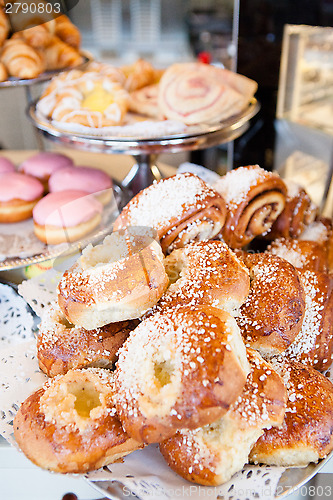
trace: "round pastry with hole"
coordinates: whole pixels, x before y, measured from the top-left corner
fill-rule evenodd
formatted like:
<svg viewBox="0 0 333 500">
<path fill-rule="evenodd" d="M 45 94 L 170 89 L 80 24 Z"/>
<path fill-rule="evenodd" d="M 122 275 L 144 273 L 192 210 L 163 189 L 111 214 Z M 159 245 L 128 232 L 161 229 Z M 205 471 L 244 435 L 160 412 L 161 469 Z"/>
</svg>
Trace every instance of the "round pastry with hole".
<svg viewBox="0 0 333 500">
<path fill-rule="evenodd" d="M 251 369 L 242 393 L 224 416 L 212 424 L 193 430 L 184 429 L 179 431 L 174 435 L 160 444 L 160 450 L 169 466 L 182 477 L 193 482 L 209 486 L 215 486 L 225 483 L 248 462 L 248 456 L 252 447 L 262 434 L 264 429 L 281 425 L 285 414 L 286 402 L 286 390 L 282 379 L 273 369 L 257 352 L 251 349 L 246 349 Z"/>
<path fill-rule="evenodd" d="M 58 375 L 64 374 L 71 369 L 77 369 L 90 367 L 105 368 L 111 369 L 117 358 L 117 352 L 137 324 L 136 320 L 112 323 L 103 327 L 92 330 L 86 330 L 82 327 L 78 327 L 68 322 L 56 302 L 53 302 L 44 309 L 39 328 L 39 333 L 37 339 L 37 355 L 39 366 L 44 373 L 51 377 Z"/>
<path fill-rule="evenodd" d="M 76 241 L 90 233 L 101 223 L 101 215 L 103 211 L 103 206 L 94 196 L 84 191 L 67 189 L 67 190 L 46 194 L 33 209 L 34 231 L 38 239 L 45 243 L 50 245 Z"/>
<path fill-rule="evenodd" d="M 0 223 L 9 223 L 22 221 L 31 218 L 35 205 L 41 200 L 44 190 L 43 185 L 36 179 L 30 176 L 15 172 L 9 172 L 1 174 L 0 191 Z"/>
<path fill-rule="evenodd" d="M 71 370 L 65 375 L 53 378 L 23 402 L 14 420 L 14 436 L 23 453 L 35 464 L 47 470 L 63 473 L 81 473 L 97 469 L 112 462 L 143 446 L 129 437 L 123 430 L 114 407 L 114 378 L 111 371 L 94 368 L 82 370 Z"/>
<path fill-rule="evenodd" d="M 243 259 L 249 270 L 251 281 L 250 293 L 242 306 L 236 319 L 247 346 L 257 349 L 264 355 L 273 355 L 285 351 L 295 339 L 301 329 L 305 311 L 305 293 L 298 272 L 289 262 L 277 256 L 262 253 L 254 254 L 243 252 Z"/>
<path fill-rule="evenodd" d="M 171 307 L 183 305 L 210 305 L 227 311 L 234 315 L 248 296 L 250 284 L 249 271 L 245 265 L 225 243 L 214 240 L 189 243 L 186 247 L 174 250 L 165 260 L 165 266 L 171 285 L 151 312 L 166 311 Z"/>
<path fill-rule="evenodd" d="M 233 317 L 224 311 L 206 306 L 201 308 L 175 308 L 163 314 L 159 313 L 146 319 L 133 331 L 120 350 L 116 370 L 116 409 L 125 429 L 134 439 L 147 443 L 158 442 L 169 437 L 182 428 L 194 428 L 212 423 L 225 414 L 243 390 L 249 370 L 245 347 L 236 323 Z"/>
<path fill-rule="evenodd" d="M 89 330 L 114 322 L 138 318 L 158 301 L 168 285 L 168 278 L 164 268 L 163 255 L 160 245 L 154 238 L 154 233 L 148 228 L 130 228 L 126 230 L 117 231 L 106 237 L 103 243 L 94 247 L 90 245 L 86 247 L 78 261 L 69 270 L 65 272 L 58 286 L 58 302 L 63 313 L 70 322 Z"/>
<path fill-rule="evenodd" d="M 333 386 L 329 379 L 313 368 L 285 358 L 278 357 L 271 360 L 274 370 L 278 372 L 285 382 L 288 394 L 287 407 L 282 427 L 266 430 L 253 447 L 250 456 L 251 462 L 286 467 L 302 467 L 326 457 L 333 450 Z"/>
</svg>

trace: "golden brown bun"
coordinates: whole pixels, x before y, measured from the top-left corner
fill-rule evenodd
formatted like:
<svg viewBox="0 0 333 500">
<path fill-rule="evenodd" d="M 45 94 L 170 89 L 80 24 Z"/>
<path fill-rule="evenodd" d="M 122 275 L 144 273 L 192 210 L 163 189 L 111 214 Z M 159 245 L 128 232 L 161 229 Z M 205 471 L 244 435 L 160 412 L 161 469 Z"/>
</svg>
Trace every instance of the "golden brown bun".
<svg viewBox="0 0 333 500">
<path fill-rule="evenodd" d="M 267 251 L 272 254 L 281 257 L 289 262 L 298 269 L 317 271 L 321 271 L 323 272 L 327 271 L 328 265 L 327 249 L 320 243 L 313 241 L 298 240 L 292 239 L 279 238 L 271 243 L 267 248 Z"/>
<path fill-rule="evenodd" d="M 256 351 L 248 349 L 247 353 L 251 368 L 244 390 L 237 400 L 223 417 L 212 424 L 193 430 L 182 430 L 160 444 L 160 450 L 168 464 L 173 470 L 187 480 L 207 486 L 216 486 L 226 482 L 247 463 L 250 450 L 257 440 L 263 434 L 263 429 L 282 424 L 285 413 L 287 395 L 283 381 L 270 364 L 264 361 Z"/>
<path fill-rule="evenodd" d="M 235 314 L 248 296 L 250 284 L 249 272 L 244 264 L 226 244 L 220 241 L 205 241 L 207 242 L 190 243 L 185 248 L 174 250 L 165 260 L 165 267 L 171 283 L 168 289 L 157 304 L 149 314 L 159 311 L 166 311 L 171 307 L 183 305 L 211 305 Z"/>
<path fill-rule="evenodd" d="M 249 369 L 245 348 L 235 319 L 226 312 L 208 306 L 199 308 L 176 308 L 164 314 L 158 313 L 142 322 L 131 334 L 120 350 L 116 370 L 116 403 L 117 411 L 126 432 L 135 439 L 147 443 L 158 442 L 169 437 L 182 428 L 194 428 L 212 423 L 225 414 L 243 390 Z"/>
<path fill-rule="evenodd" d="M 22 79 L 28 79 L 35 78 L 46 69 L 45 60 L 42 54 L 26 43 L 25 40 L 18 36 L 5 41 L 3 48 L 1 59 L 7 70 L 10 76 L 16 77 Z"/>
<path fill-rule="evenodd" d="M 140 192 L 126 205 L 115 222 L 114 228 L 118 229 L 130 226 L 145 226 L 155 228 L 164 253 L 169 253 L 174 249 L 184 247 L 188 242 L 212 239 L 218 234 L 224 225 L 226 214 L 226 207 L 223 198 L 200 178 L 191 173 L 182 173 L 162 180 L 153 184 Z"/>
<path fill-rule="evenodd" d="M 88 246 L 83 252 L 81 257 L 69 270 L 65 272 L 58 286 L 58 300 L 61 310 L 70 322 L 89 330 L 114 322 L 138 318 L 148 309 L 156 304 L 168 285 L 168 278 L 163 265 L 163 255 L 159 244 L 151 237 L 151 233 L 141 232 L 134 229 L 115 232 L 106 238 L 102 244 L 94 247 Z"/>
<path fill-rule="evenodd" d="M 85 236 L 95 229 L 101 222 L 101 214 L 97 213 L 87 221 L 71 227 L 61 227 L 50 225 L 41 225 L 34 221 L 34 232 L 38 239 L 43 242 L 47 244 L 53 245 L 57 244 L 77 241 Z"/>
<path fill-rule="evenodd" d="M 114 393 L 112 372 L 92 368 L 84 370 L 70 370 L 66 375 L 53 379 L 29 397 L 21 406 L 14 420 L 14 436 L 21 449 L 30 460 L 42 468 L 61 473 L 81 473 L 96 469 L 111 463 L 141 446 L 124 432 L 115 412 L 113 403 Z"/>
<path fill-rule="evenodd" d="M 290 181 L 284 180 L 288 190 L 285 208 L 273 224 L 271 231 L 267 234 L 267 238 L 271 240 L 282 237 L 287 238 L 298 238 L 303 233 L 304 229 L 314 221 L 318 212 L 318 208 L 311 200 L 305 189 Z"/>
<path fill-rule="evenodd" d="M 0 223 L 10 223 L 17 222 L 28 219 L 32 217 L 32 212 L 34 207 L 41 198 L 38 198 L 32 201 L 27 201 L 19 199 L 14 199 L 7 202 L 0 202 Z"/>
<path fill-rule="evenodd" d="M 287 409 L 282 427 L 266 430 L 262 437 L 257 441 L 250 454 L 250 460 L 254 462 L 287 467 L 292 466 L 305 466 L 312 462 L 316 462 L 332 451 L 333 447 L 333 437 L 332 433 L 333 423 L 333 385 L 329 380 L 313 368 L 305 366 L 295 361 L 279 360 L 272 362 L 274 368 L 282 376 L 288 391 Z"/>
<path fill-rule="evenodd" d="M 271 228 L 274 222 L 284 209 L 287 189 L 282 179 L 275 173 L 269 172 L 261 168 L 257 164 L 244 167 L 240 167 L 229 172 L 218 180 L 213 186 L 224 198 L 226 202 L 228 211 L 227 218 L 221 234 L 225 242 L 232 248 L 241 248 L 247 245 L 257 236 L 266 234 Z"/>
<path fill-rule="evenodd" d="M 302 284 L 297 271 L 290 263 L 274 255 L 244 253 L 243 259 L 250 272 L 251 286 L 249 296 L 241 308 L 239 316 L 236 318 L 246 345 L 259 350 L 262 354 L 274 355 L 285 350 L 296 338 L 301 329 L 305 311 L 305 296 Z"/>
<path fill-rule="evenodd" d="M 317 272 L 308 270 L 299 270 L 299 274 L 305 293 L 305 313 L 301 329 L 294 341 L 288 348 L 284 354 L 289 358 L 294 359 L 306 365 L 312 366 L 318 370 L 323 371 L 329 368 L 332 362 L 333 344 L 333 278 L 326 273 Z"/>
<path fill-rule="evenodd" d="M 51 377 L 64 374 L 71 369 L 77 369 L 90 367 L 105 368 L 112 368 L 117 358 L 117 352 L 137 323 L 136 321 L 126 321 L 118 323 L 113 323 L 97 329 L 88 331 L 83 328 L 77 327 L 68 322 L 62 313 L 59 307 L 56 303 L 51 303 L 48 307 L 44 309 L 39 328 L 39 333 L 37 339 L 37 356 L 41 370 Z"/>
</svg>

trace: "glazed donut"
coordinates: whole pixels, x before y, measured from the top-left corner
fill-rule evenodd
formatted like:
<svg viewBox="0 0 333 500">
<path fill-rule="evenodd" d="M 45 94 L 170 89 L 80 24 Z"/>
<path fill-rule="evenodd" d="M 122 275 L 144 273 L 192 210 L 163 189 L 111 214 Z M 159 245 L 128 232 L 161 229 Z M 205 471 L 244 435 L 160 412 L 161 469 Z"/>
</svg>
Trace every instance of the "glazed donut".
<svg viewBox="0 0 333 500">
<path fill-rule="evenodd" d="M 163 255 L 159 244 L 153 237 L 153 233 L 139 228 L 132 229 L 115 232 L 105 238 L 103 243 L 94 247 L 90 245 L 83 251 L 82 255 L 78 260 L 63 276 L 58 285 L 58 301 L 61 309 L 68 320 L 72 323 L 89 330 L 114 322 L 138 318 L 158 301 L 168 285 L 168 278 L 163 265 Z"/>
<path fill-rule="evenodd" d="M 210 305 L 225 310 L 234 315 L 246 299 L 250 288 L 250 281 L 248 269 L 230 248 L 222 241 L 212 241 L 192 243 L 181 249 L 174 250 L 165 260 L 165 267 L 171 284 L 158 303 L 149 314 L 159 311 L 166 311 L 171 307 L 183 305 Z"/>
<path fill-rule="evenodd" d="M 287 395 L 283 381 L 270 364 L 264 361 L 256 351 L 248 349 L 247 353 L 251 369 L 242 393 L 224 416 L 212 424 L 193 430 L 182 429 L 174 435 L 160 444 L 160 450 L 169 466 L 177 473 L 187 480 L 207 486 L 216 486 L 226 482 L 248 462 L 248 456 L 253 446 L 262 434 L 264 429 L 281 425 L 284 419 Z"/>
<path fill-rule="evenodd" d="M 243 259 L 250 272 L 251 286 L 249 295 L 240 309 L 239 315 L 236 319 L 246 345 L 259 350 L 264 355 L 273 355 L 283 351 L 296 339 L 301 329 L 305 311 L 305 295 L 299 275 L 293 266 L 283 259 L 274 255 L 264 254 L 244 254 Z"/>
<path fill-rule="evenodd" d="M 32 156 L 27 159 L 19 166 L 18 170 L 23 173 L 35 177 L 42 182 L 46 192 L 48 188 L 48 181 L 50 177 L 53 173 L 59 169 L 70 166 L 73 166 L 73 160 L 67 156 L 63 154 L 50 152 L 41 152 L 37 154 Z"/>
<path fill-rule="evenodd" d="M 114 380 L 113 373 L 106 370 L 94 368 L 90 368 L 83 370 L 71 370 L 65 375 L 53 378 L 24 401 L 14 419 L 14 436 L 23 453 L 34 463 L 40 467 L 51 471 L 63 473 L 81 473 L 96 469 L 113 462 L 142 446 L 129 437 L 123 430 L 115 411 L 114 404 Z"/>
<path fill-rule="evenodd" d="M 280 257 L 291 263 L 295 268 L 299 269 L 325 272 L 328 268 L 328 258 L 325 246 L 315 241 L 298 240 L 290 239 L 280 238 L 273 241 L 267 248 L 267 252 Z"/>
<path fill-rule="evenodd" d="M 307 270 L 299 270 L 299 276 L 305 292 L 305 313 L 301 329 L 293 342 L 284 353 L 287 358 L 293 359 L 306 365 L 312 366 L 319 371 L 323 371 L 329 368 L 332 362 L 333 344 L 333 279 L 326 273 L 318 272 Z"/>
<path fill-rule="evenodd" d="M 0 159 L 0 175 L 10 172 L 15 172 L 15 166 L 12 161 L 5 157 L 1 156 Z"/>
<path fill-rule="evenodd" d="M 278 358 L 271 361 L 274 370 L 278 372 L 284 381 L 288 392 L 287 407 L 283 424 L 280 428 L 273 428 L 265 431 L 253 447 L 249 457 L 252 462 L 285 467 L 301 467 L 306 466 L 311 462 L 316 462 L 330 453 L 333 448 L 333 385 L 326 377 L 311 367 L 307 367 L 295 361 L 289 361 L 285 359 Z"/>
<path fill-rule="evenodd" d="M 164 314 L 158 313 L 146 319 L 133 331 L 120 350 L 115 374 L 116 406 L 119 417 L 127 433 L 135 439 L 147 443 L 158 442 L 171 436 L 179 429 L 186 428 L 191 429 L 212 423 L 226 413 L 230 406 L 242 392 L 249 369 L 245 348 L 238 328 L 234 318 L 224 311 L 206 306 L 201 308 L 176 308 Z"/>
<path fill-rule="evenodd" d="M 99 128 L 117 125 L 121 125 L 128 108 L 128 94 L 124 88 L 119 84 L 111 80 L 107 77 L 94 72 L 81 73 L 76 71 L 72 79 L 68 75 L 67 80 L 61 79 L 58 83 L 55 79 L 52 83 L 51 91 L 47 89 L 39 101 L 37 106 L 38 112 L 52 120 L 61 126 L 61 124 L 78 124 L 86 127 L 95 128 Z"/>
<path fill-rule="evenodd" d="M 188 242 L 212 239 L 218 235 L 225 222 L 226 216 L 226 208 L 224 200 L 217 192 L 196 175 L 187 172 L 166 178 L 154 183 L 134 196 L 121 212 L 114 225 L 115 230 L 131 226 L 144 226 L 154 228 L 161 243 L 162 250 L 166 254 L 177 248 L 184 247 Z"/>
<path fill-rule="evenodd" d="M 22 221 L 31 217 L 34 207 L 41 198 L 44 190 L 43 185 L 36 179 L 30 176 L 14 172 L 8 172 L 1 175 L 0 190 L 0 223 L 9 223 Z"/>
<path fill-rule="evenodd" d="M 64 316 L 56 302 L 52 302 L 49 306 L 44 309 L 39 327 L 39 331 L 37 339 L 37 356 L 41 370 L 51 377 L 64 374 L 71 369 L 77 369 L 90 367 L 105 368 L 112 368 L 117 358 L 117 352 L 137 323 L 136 321 L 126 321 L 107 325 L 101 328 L 89 331 L 71 324 Z"/>
<path fill-rule="evenodd" d="M 77 240 L 88 234 L 100 224 L 103 207 L 101 203 L 92 195 L 86 192 L 77 190 L 66 190 L 60 192 L 50 193 L 40 200 L 33 209 L 34 229 L 35 235 L 43 242 L 49 244 L 57 244 L 65 242 L 72 242 Z"/>
<path fill-rule="evenodd" d="M 98 200 L 104 205 L 110 202 L 113 192 L 112 188 L 113 184 L 111 178 L 103 171 L 99 169 L 82 166 L 69 167 L 62 168 L 53 173 L 50 178 L 48 184 L 49 191 L 52 192 L 63 191 L 68 186 L 75 186 L 75 189 L 91 193 L 95 193 Z"/>
</svg>

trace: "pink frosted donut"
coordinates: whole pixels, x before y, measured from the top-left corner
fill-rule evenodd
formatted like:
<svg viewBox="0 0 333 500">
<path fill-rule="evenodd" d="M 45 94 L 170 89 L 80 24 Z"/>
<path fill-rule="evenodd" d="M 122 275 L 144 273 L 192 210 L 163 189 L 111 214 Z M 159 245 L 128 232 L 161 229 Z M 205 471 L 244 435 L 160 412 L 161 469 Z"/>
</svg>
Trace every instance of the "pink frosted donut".
<svg viewBox="0 0 333 500">
<path fill-rule="evenodd" d="M 0 157 L 0 174 L 11 172 L 14 172 L 15 170 L 15 166 L 12 161 L 5 157 Z"/>
<path fill-rule="evenodd" d="M 110 201 L 112 194 L 111 190 L 113 185 L 111 178 L 102 170 L 85 166 L 79 166 L 77 167 L 65 167 L 58 170 L 51 175 L 48 185 L 50 192 L 54 192 L 63 191 L 68 186 L 75 186 L 76 189 L 92 193 L 98 193 L 98 198 L 101 203 L 105 204 Z"/>
<path fill-rule="evenodd" d="M 50 193 L 40 200 L 35 207 L 33 211 L 34 225 L 34 230 L 37 237 L 45 243 L 52 244 L 75 241 L 81 238 L 93 230 L 101 221 L 101 214 L 103 210 L 102 204 L 93 196 L 85 191 L 77 190 L 66 190 L 57 192 Z"/>
<path fill-rule="evenodd" d="M 31 217 L 33 208 L 43 195 L 44 188 L 40 181 L 30 176 L 14 172 L 9 172 L 1 174 L 0 191 L 0 222 L 5 223 L 17 222 Z"/>
<path fill-rule="evenodd" d="M 49 178 L 52 173 L 59 169 L 64 167 L 73 166 L 73 160 L 65 155 L 59 153 L 47 152 L 41 152 L 25 160 L 19 167 L 19 171 L 37 178 L 43 182 L 46 189 L 47 187 L 47 183 Z"/>
</svg>

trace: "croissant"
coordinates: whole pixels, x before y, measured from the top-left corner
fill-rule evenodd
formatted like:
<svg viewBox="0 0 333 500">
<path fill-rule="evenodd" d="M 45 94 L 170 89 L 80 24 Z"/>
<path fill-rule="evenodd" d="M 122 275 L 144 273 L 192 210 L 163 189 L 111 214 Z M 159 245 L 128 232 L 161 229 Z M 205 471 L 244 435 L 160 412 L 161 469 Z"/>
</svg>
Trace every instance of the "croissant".
<svg viewBox="0 0 333 500">
<path fill-rule="evenodd" d="M 36 78 L 39 74 L 45 70 L 45 63 L 41 53 L 40 53 L 32 47 L 27 44 L 25 40 L 19 37 L 15 37 L 5 42 L 2 54 L 2 62 L 5 66 L 10 76 L 12 76 L 23 79 L 27 79 Z"/>
<path fill-rule="evenodd" d="M 4 64 L 0 61 L 0 82 L 6 81 L 8 78 L 8 73 Z"/>
<path fill-rule="evenodd" d="M 81 42 L 81 35 L 79 30 L 70 20 L 66 15 L 62 15 L 55 18 L 55 30 L 54 34 L 64 42 L 77 49 L 79 49 Z"/>
<path fill-rule="evenodd" d="M 0 6 L 0 47 L 1 47 L 8 36 L 9 31 L 10 27 L 8 19 L 5 13 Z"/>
<path fill-rule="evenodd" d="M 29 45 L 36 49 L 41 49 L 46 47 L 52 40 L 53 35 L 46 26 L 46 24 L 42 25 L 38 25 L 24 30 L 19 32 L 19 36 L 25 40 Z M 16 37 L 16 35 L 13 36 Z"/>
<path fill-rule="evenodd" d="M 53 70 L 74 67 L 82 62 L 82 57 L 76 49 L 62 41 L 57 36 L 53 36 L 49 44 L 44 51 L 46 63 L 46 70 Z"/>
</svg>

